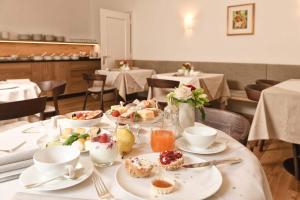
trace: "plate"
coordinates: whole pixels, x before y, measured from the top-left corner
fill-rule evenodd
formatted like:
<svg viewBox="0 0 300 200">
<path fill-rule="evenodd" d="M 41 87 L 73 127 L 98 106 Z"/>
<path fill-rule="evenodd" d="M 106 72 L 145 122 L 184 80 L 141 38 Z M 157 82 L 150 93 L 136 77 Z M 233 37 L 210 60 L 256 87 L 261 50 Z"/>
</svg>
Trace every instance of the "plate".
<svg viewBox="0 0 300 200">
<path fill-rule="evenodd" d="M 65 116 L 68 118 L 61 119 L 61 126 L 67 128 L 72 128 L 89 127 L 94 126 L 100 123 L 100 120 L 102 116 L 92 119 L 84 120 L 75 120 L 71 119 L 73 113 L 83 112 L 81 113 L 88 112 L 93 112 L 91 111 L 75 111 L 77 112 L 73 112 L 65 114 Z"/>
<path fill-rule="evenodd" d="M 216 193 L 220 188 L 222 184 L 222 176 L 219 170 L 215 166 L 211 166 L 200 168 L 187 169 L 183 168 L 176 171 L 167 171 L 166 176 L 175 180 L 176 184 L 176 190 L 170 194 L 166 195 L 158 195 L 153 193 L 151 189 L 151 182 L 154 177 L 144 178 L 135 178 L 130 176 L 126 170 L 124 165 L 122 165 L 117 169 L 116 176 L 116 181 L 119 186 L 126 192 L 131 195 L 139 199 L 158 199 L 170 200 L 187 199 L 192 200 L 196 199 L 198 200 L 207 198 Z M 206 161 L 195 156 L 191 155 L 184 154 L 185 164 Z M 157 162 L 158 154 L 156 153 L 152 153 L 150 154 L 145 154 L 137 157 L 139 157 L 153 162 Z"/>
<path fill-rule="evenodd" d="M 202 148 L 194 147 L 189 144 L 184 137 L 182 137 L 176 140 L 176 147 L 180 149 L 181 150 L 191 153 L 202 154 L 214 154 L 222 152 L 226 149 L 227 146 L 226 143 L 219 141 L 215 141 L 212 145 L 207 148 Z"/>
<path fill-rule="evenodd" d="M 93 172 L 94 167 L 92 162 L 91 162 L 89 158 L 80 158 L 79 164 L 83 165 L 83 170 L 81 175 L 76 179 L 72 180 L 66 179 L 60 179 L 54 180 L 48 183 L 35 188 L 30 189 L 30 190 L 41 191 L 50 191 L 59 190 L 71 187 L 79 184 L 89 178 Z M 25 185 L 41 181 L 43 177 L 42 176 L 42 175 L 33 165 L 22 172 L 19 179 L 22 185 Z"/>
<path fill-rule="evenodd" d="M 133 122 L 130 119 L 118 117 L 113 117 L 111 114 L 111 110 L 109 110 L 105 112 L 105 114 L 109 120 L 116 122 L 118 122 L 120 124 L 132 124 Z M 144 125 L 157 123 L 157 122 L 161 121 L 161 120 L 163 116 L 163 112 L 161 110 L 158 115 L 158 117 L 157 115 L 154 119 L 148 120 L 143 120 L 135 122 L 134 123 L 137 124 Z"/>
<path fill-rule="evenodd" d="M 46 147 L 47 143 L 49 143 L 51 139 L 52 138 L 50 138 L 46 135 L 45 135 L 41 137 L 37 140 L 36 144 L 43 149 L 48 147 Z M 81 153 L 85 153 L 89 151 L 90 150 L 86 150 L 86 149 L 82 151 L 80 151 Z"/>
<path fill-rule="evenodd" d="M 9 84 L 3 83 L 5 84 L 0 84 L 0 90 L 12 89 L 20 87 L 16 84 Z"/>
</svg>

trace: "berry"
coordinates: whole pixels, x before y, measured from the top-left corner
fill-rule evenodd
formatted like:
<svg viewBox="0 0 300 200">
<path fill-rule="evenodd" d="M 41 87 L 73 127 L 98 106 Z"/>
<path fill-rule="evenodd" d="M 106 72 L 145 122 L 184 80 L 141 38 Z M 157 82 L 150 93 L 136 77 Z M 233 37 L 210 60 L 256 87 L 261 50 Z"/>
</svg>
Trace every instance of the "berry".
<svg viewBox="0 0 300 200">
<path fill-rule="evenodd" d="M 94 143 L 95 142 L 103 143 L 107 143 L 111 140 L 110 139 L 109 137 L 108 134 L 104 133 L 103 134 L 96 136 L 98 137 L 93 138 Z"/>
<path fill-rule="evenodd" d="M 113 110 L 111 114 L 113 117 L 119 117 L 120 116 L 120 112 L 116 110 Z"/>
</svg>

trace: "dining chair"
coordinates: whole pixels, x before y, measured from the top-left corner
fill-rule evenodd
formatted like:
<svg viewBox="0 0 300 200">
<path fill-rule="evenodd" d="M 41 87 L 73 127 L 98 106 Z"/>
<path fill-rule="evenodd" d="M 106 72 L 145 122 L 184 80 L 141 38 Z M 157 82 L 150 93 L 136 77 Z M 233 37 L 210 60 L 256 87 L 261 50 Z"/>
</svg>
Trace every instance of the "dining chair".
<svg viewBox="0 0 300 200">
<path fill-rule="evenodd" d="M 106 79 L 106 75 L 94 74 L 83 73 L 82 75 L 84 80 L 86 81 L 88 87 L 87 88 L 85 95 L 85 97 L 83 106 L 83 110 L 87 109 L 86 108 L 87 100 L 89 95 L 94 94 L 100 95 L 100 109 L 104 111 L 103 95 L 107 93 L 114 93 L 115 97 L 116 104 L 118 104 L 118 91 L 116 87 L 111 86 L 107 86 L 105 85 Z M 99 86 L 95 86 L 94 83 L 95 82 L 99 82 Z"/>
<path fill-rule="evenodd" d="M 3 103 L 0 104 L 0 120 L 8 120 L 13 119 L 30 116 L 39 113 L 40 115 L 40 120 L 44 120 L 45 119 L 44 112 L 46 106 L 46 102 L 47 98 L 44 96 L 42 97 L 19 101 Z"/>
<path fill-rule="evenodd" d="M 220 130 L 229 135 L 241 143 L 246 146 L 247 145 L 247 141 L 250 128 L 250 124 L 247 118 L 239 114 L 223 110 L 212 108 L 208 108 L 206 107 L 204 108 L 206 116 L 204 120 L 202 120 L 202 117 L 200 111 L 196 110 L 196 121 L 202 123 L 206 125 L 214 128 Z"/>
<path fill-rule="evenodd" d="M 244 87 L 246 88 L 244 88 L 248 98 L 249 99 L 253 101 L 258 102 L 260 98 L 261 93 L 265 88 L 264 86 L 256 84 L 251 84 L 246 86 Z"/>
<path fill-rule="evenodd" d="M 258 79 L 257 81 L 256 79 L 256 84 L 261 86 L 265 88 L 267 88 L 275 85 L 279 83 L 280 83 L 280 81 L 272 80 L 262 79 Z"/>
<path fill-rule="evenodd" d="M 179 86 L 180 82 L 179 81 L 169 80 L 161 79 L 151 78 L 147 78 L 147 83 L 150 89 L 151 94 L 150 97 L 151 98 L 155 97 L 153 96 L 154 92 L 154 88 L 165 89 L 174 89 L 174 88 Z M 159 101 L 161 102 L 158 102 L 161 108 L 162 108 L 166 107 L 167 103 L 165 102 Z"/>
<path fill-rule="evenodd" d="M 45 118 L 48 118 L 60 114 L 59 110 L 58 101 L 58 97 L 63 94 L 64 94 L 66 86 L 66 81 L 62 80 L 48 80 L 50 81 L 46 81 L 38 82 L 37 84 L 40 88 L 42 92 L 41 92 L 40 96 L 43 95 L 47 96 L 48 97 L 52 97 L 53 99 L 53 106 L 51 105 L 46 105 L 45 112 L 44 111 Z"/>
</svg>

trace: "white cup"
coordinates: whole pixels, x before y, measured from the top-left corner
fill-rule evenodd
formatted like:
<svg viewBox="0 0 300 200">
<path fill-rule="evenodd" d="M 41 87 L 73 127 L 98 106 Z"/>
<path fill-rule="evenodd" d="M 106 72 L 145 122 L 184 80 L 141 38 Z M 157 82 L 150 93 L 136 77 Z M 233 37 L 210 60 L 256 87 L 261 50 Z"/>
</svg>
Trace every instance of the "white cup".
<svg viewBox="0 0 300 200">
<path fill-rule="evenodd" d="M 203 126 L 195 126 L 193 127 L 189 127 L 184 130 L 183 135 L 184 137 L 190 145 L 195 147 L 202 148 L 206 148 L 213 144 L 216 138 L 217 134 L 217 130 L 209 127 Z"/>
<path fill-rule="evenodd" d="M 44 175 L 45 176 L 50 177 L 63 175 L 72 176 L 74 173 L 75 168 L 79 160 L 80 155 L 80 151 L 69 146 L 59 146 L 57 147 L 53 147 L 45 149 L 42 150 L 35 153 L 33 157 L 34 165 L 38 171 Z"/>
</svg>

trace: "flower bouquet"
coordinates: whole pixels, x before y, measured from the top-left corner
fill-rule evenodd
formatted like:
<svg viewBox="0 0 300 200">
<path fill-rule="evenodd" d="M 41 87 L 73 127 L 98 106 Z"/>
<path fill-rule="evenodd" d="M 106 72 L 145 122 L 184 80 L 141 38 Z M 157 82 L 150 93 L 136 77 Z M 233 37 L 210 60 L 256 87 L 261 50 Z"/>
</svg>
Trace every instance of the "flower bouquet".
<svg viewBox="0 0 300 200">
<path fill-rule="evenodd" d="M 129 63 L 127 60 L 123 60 L 119 62 L 119 66 L 121 70 L 130 70 Z"/>
<path fill-rule="evenodd" d="M 183 64 L 182 64 L 181 68 L 177 71 L 181 74 L 187 75 L 186 76 L 190 74 L 191 71 L 193 71 L 193 66 L 189 63 L 185 63 Z"/>
<path fill-rule="evenodd" d="M 173 91 L 168 94 L 167 97 L 169 104 L 174 105 L 178 107 L 179 117 L 179 122 L 182 128 L 186 128 L 190 126 L 194 126 L 195 118 L 195 109 L 199 109 L 201 113 L 202 117 L 202 119 L 205 119 L 204 105 L 205 105 L 209 102 L 207 96 L 202 88 L 196 88 L 195 86 L 191 85 L 181 85 Z"/>
</svg>

